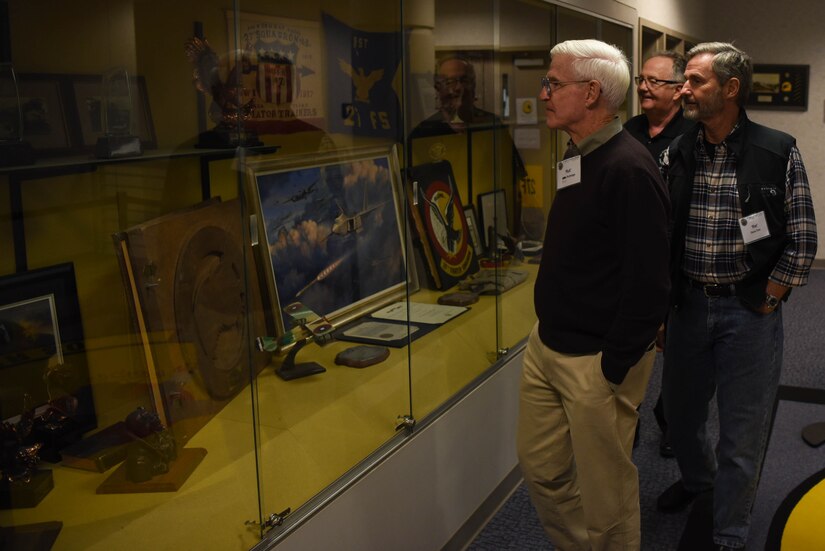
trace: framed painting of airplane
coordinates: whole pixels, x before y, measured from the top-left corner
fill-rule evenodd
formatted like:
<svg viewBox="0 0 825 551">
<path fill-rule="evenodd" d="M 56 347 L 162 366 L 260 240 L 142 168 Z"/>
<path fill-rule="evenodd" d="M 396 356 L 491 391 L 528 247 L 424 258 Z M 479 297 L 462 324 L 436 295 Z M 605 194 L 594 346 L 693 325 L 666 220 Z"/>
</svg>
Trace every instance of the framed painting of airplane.
<svg viewBox="0 0 825 551">
<path fill-rule="evenodd" d="M 406 295 L 417 290 L 417 280 L 413 269 L 408 272 L 407 241 L 400 188 L 400 169 L 394 148 L 368 148 L 326 156 L 299 156 L 250 164 L 248 169 L 256 230 L 259 267 L 266 282 L 272 314 L 271 322 L 278 336 L 290 330 L 296 322 L 283 310 L 287 305 L 298 302 L 336 325 L 347 322 Z"/>
</svg>

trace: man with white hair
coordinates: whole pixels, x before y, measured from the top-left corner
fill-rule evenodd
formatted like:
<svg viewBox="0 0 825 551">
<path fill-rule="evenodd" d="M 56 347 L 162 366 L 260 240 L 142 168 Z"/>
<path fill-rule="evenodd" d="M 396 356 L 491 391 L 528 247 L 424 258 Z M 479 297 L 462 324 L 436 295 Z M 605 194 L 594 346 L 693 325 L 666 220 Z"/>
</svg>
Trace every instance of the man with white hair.
<svg viewBox="0 0 825 551">
<path fill-rule="evenodd" d="M 655 356 L 654 339 L 667 309 L 670 286 L 668 232 L 670 202 L 656 164 L 645 148 L 624 129 L 616 114 L 627 95 L 630 77 L 627 59 L 618 48 L 596 40 L 573 40 L 558 44 L 551 50 L 551 63 L 541 90 L 548 128 L 564 130 L 570 137 L 564 160 L 556 164 L 557 193 L 548 218 L 542 259 L 534 289 L 534 303 L 538 321 L 527 342 L 521 385 L 517 444 L 520 464 L 533 502 L 546 531 L 556 546 L 563 550 L 640 549 L 639 478 L 631 457 L 634 429 Z"/>
</svg>

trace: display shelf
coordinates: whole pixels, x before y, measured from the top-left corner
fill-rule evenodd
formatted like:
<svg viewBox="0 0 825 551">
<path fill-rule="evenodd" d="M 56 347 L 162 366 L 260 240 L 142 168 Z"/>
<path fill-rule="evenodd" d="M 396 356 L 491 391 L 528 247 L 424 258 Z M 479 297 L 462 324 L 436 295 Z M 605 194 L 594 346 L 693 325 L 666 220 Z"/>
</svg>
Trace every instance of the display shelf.
<svg viewBox="0 0 825 551">
<path fill-rule="evenodd" d="M 413 389 L 412 416 L 421 420 L 491 367 L 488 353 L 497 349 L 493 330 L 501 302 L 508 304 L 504 313 L 510 320 L 505 336 L 527 335 L 532 325 L 531 317 L 533 282 L 538 267 L 524 264 L 531 278 L 500 296 L 483 296 L 467 312 L 413 342 L 411 348 L 392 348 L 388 360 L 360 370 L 333 364 L 336 354 L 354 343 L 336 341 L 325 347 L 310 344 L 301 353 L 327 367 L 327 373 L 287 382 L 276 376 L 271 364 L 256 377 L 253 388 L 240 392 L 185 445 L 207 449 L 207 456 L 177 493 L 96 495 L 96 488 L 113 472 L 97 473 L 53 465 L 55 488 L 36 508 L 0 511 L 0 525 L 8 526 L 55 520 L 64 522 L 54 550 L 129 548 L 138 540 L 143 548 L 251 548 L 258 540 L 258 532 L 244 523 L 257 518 L 258 475 L 263 489 L 263 515 L 302 505 L 396 435 L 396 417 L 410 413 L 407 379 L 411 376 Z M 416 302 L 435 302 L 441 293 L 424 289 L 410 297 Z M 258 431 L 261 470 L 257 473 L 254 433 Z M 252 407 L 257 409 L 259 430 L 252 426 Z M 415 358 L 410 367 L 410 352 Z"/>
<path fill-rule="evenodd" d="M 679 53 L 684 54 L 701 41 L 695 38 L 645 19 L 640 17 L 639 22 L 639 51 L 642 62 L 656 52 L 663 50 L 673 50 Z"/>
<path fill-rule="evenodd" d="M 16 271 L 21 272 L 27 270 L 28 264 L 25 243 L 24 209 L 21 186 L 27 181 L 94 172 L 100 167 L 112 165 L 142 163 L 190 158 L 197 158 L 200 163 L 201 196 L 204 201 L 211 196 L 211 182 L 209 164 L 214 161 L 232 159 L 238 156 L 274 154 L 280 147 L 273 145 L 239 149 L 210 149 L 190 148 L 166 150 L 154 150 L 141 156 L 110 159 L 98 159 L 87 155 L 81 156 L 46 158 L 29 165 L 0 168 L 0 176 L 7 176 L 8 182 L 13 251 Z"/>
<path fill-rule="evenodd" d="M 237 148 L 221 149 L 195 148 L 177 148 L 173 149 L 156 149 L 145 151 L 142 155 L 107 159 L 103 159 L 88 155 L 79 155 L 55 157 L 46 157 L 39 159 L 34 164 L 0 167 L 0 175 L 20 174 L 20 180 L 27 180 L 52 177 L 67 174 L 91 171 L 100 166 L 129 163 L 146 162 L 191 157 L 202 157 L 213 160 L 234 158 L 238 153 Z M 277 152 L 279 145 L 244 148 L 245 154 L 263 155 Z"/>
</svg>

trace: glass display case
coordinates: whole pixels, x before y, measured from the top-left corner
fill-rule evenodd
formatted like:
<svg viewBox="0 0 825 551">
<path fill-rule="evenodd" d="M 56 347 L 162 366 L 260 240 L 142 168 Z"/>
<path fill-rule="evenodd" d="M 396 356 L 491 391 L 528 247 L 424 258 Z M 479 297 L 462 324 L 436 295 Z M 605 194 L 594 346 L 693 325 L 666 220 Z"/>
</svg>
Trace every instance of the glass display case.
<svg viewBox="0 0 825 551">
<path fill-rule="evenodd" d="M 543 1 L 351 0 L 290 3 L 268 0 L 161 1 L 157 0 L 0 1 L 0 114 L 0 250 L 0 348 L 0 404 L 3 445 L 0 488 L 0 531 L 12 548 L 37 542 L 38 549 L 251 548 L 341 488 L 379 450 L 391 450 L 415 435 L 416 423 L 432 417 L 503 362 L 525 339 L 533 325 L 532 286 L 554 184 L 554 160 L 561 140 L 544 126 L 539 85 L 557 37 L 602 37 L 632 52 L 632 29 Z"/>
</svg>

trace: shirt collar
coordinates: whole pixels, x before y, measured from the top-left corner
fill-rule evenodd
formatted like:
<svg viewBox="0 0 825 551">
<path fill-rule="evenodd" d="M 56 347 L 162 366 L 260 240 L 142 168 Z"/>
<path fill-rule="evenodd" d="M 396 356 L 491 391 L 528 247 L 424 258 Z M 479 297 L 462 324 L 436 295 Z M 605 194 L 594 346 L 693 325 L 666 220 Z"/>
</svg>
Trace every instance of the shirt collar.
<svg viewBox="0 0 825 551">
<path fill-rule="evenodd" d="M 725 139 L 722 141 L 731 152 L 736 156 L 741 156 L 744 145 L 744 141 L 743 137 L 747 123 L 749 120 L 744 109 L 740 107 L 739 117 L 737 123 Z M 704 126 L 699 124 L 698 140 L 704 142 Z"/>
<path fill-rule="evenodd" d="M 583 157 L 594 151 L 613 137 L 621 132 L 623 128 L 620 119 L 616 116 L 604 126 L 595 132 L 582 139 L 579 144 L 573 144 L 578 150 Z M 573 142 L 570 139 L 568 146 Z"/>
</svg>

